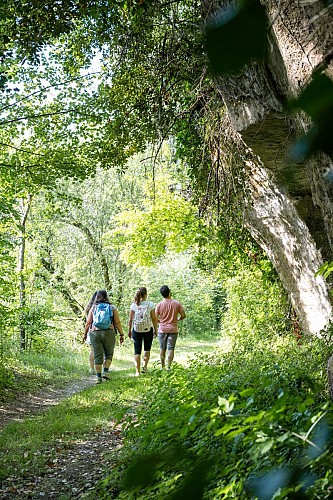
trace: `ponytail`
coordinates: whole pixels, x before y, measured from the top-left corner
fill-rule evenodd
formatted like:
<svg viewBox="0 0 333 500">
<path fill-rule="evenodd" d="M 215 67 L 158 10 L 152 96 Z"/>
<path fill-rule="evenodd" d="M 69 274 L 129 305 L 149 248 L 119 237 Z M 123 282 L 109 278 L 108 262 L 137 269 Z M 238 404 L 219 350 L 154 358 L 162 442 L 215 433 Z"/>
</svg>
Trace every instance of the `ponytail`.
<svg viewBox="0 0 333 500">
<path fill-rule="evenodd" d="M 147 291 L 146 287 L 140 287 L 137 291 L 134 297 L 134 301 L 138 306 L 142 300 L 146 295 L 147 297 Z"/>
</svg>

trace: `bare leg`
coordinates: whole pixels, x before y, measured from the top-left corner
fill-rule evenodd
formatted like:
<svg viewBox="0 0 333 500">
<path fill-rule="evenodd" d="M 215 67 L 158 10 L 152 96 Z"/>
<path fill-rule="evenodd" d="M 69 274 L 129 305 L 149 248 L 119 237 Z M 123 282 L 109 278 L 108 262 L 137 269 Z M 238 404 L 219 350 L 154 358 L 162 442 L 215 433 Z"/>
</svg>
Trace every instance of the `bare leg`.
<svg viewBox="0 0 333 500">
<path fill-rule="evenodd" d="M 139 375 L 140 373 L 141 356 L 140 354 L 136 354 L 134 355 L 134 359 L 135 365 L 136 375 Z"/>
<path fill-rule="evenodd" d="M 166 351 L 165 349 L 161 349 L 160 351 L 160 355 L 161 365 L 163 369 L 165 365 L 165 355 Z"/>
<path fill-rule="evenodd" d="M 143 364 L 143 366 L 146 370 L 150 357 L 150 351 L 144 351 Z"/>
<path fill-rule="evenodd" d="M 168 350 L 168 351 L 167 368 L 169 369 L 174 358 L 174 350 Z"/>
<path fill-rule="evenodd" d="M 94 353 L 93 348 L 91 345 L 90 347 L 89 360 L 89 364 L 91 369 L 94 369 Z"/>
<path fill-rule="evenodd" d="M 97 377 L 97 383 L 101 383 L 102 381 L 102 364 L 95 364 L 96 373 Z"/>
<path fill-rule="evenodd" d="M 105 359 L 104 364 L 104 368 L 110 369 L 108 368 L 110 367 L 112 360 L 110 359 Z"/>
<path fill-rule="evenodd" d="M 102 374 L 103 379 L 108 380 L 110 379 L 109 374 L 109 368 L 111 364 L 112 360 L 113 359 L 104 359 L 103 370 L 103 376 Z"/>
<path fill-rule="evenodd" d="M 89 360 L 90 369 L 90 373 L 93 374 L 95 373 L 94 357 L 94 353 L 92 345 L 90 345 Z"/>
</svg>

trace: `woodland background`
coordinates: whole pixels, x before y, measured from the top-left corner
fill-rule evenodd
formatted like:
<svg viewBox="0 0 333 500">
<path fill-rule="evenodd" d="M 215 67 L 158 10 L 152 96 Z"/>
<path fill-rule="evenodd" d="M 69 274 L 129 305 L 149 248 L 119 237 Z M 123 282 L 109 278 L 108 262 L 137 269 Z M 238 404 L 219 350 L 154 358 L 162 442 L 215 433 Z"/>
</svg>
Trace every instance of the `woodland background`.
<svg viewBox="0 0 333 500">
<path fill-rule="evenodd" d="M 109 484 L 122 484 L 115 495 L 121 498 L 172 498 L 196 491 L 200 498 L 329 498 L 333 486 L 332 447 L 331 370 L 325 371 L 331 354 L 332 166 L 333 85 L 332 80 L 332 1 L 149 1 L 8 1 L 0 7 L 1 116 L 0 123 L 0 243 L 1 247 L 0 354 L 0 383 L 6 395 L 18 389 L 17 384 L 38 373 L 47 380 L 47 361 L 54 360 L 61 371 L 68 356 L 67 375 L 84 367 L 81 341 L 86 303 L 96 289 L 106 288 L 126 328 L 129 305 L 138 286 L 146 285 L 151 301 L 160 301 L 159 287 L 166 283 L 186 308 L 187 318 L 180 330 L 183 338 L 223 341 L 224 347 L 194 358 L 188 367 L 178 366 L 170 379 L 160 378 L 146 391 L 138 416 L 144 432 L 128 420 L 125 427 L 131 464 L 119 468 L 100 487 L 100 498 L 107 497 Z M 171 396 L 165 407 L 161 394 L 167 392 Z M 152 472 L 148 478 L 142 473 L 147 464 Z"/>
</svg>

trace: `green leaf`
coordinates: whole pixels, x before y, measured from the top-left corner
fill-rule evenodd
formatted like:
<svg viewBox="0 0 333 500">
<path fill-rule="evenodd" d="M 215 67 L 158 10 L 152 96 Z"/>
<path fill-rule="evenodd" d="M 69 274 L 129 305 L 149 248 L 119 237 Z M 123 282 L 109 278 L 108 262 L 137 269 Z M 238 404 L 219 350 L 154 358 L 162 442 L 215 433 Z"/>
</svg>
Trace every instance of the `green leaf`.
<svg viewBox="0 0 333 500">
<path fill-rule="evenodd" d="M 266 441 L 263 446 L 262 445 L 260 452 L 261 450 L 261 455 L 263 455 L 267 453 L 272 447 L 274 444 L 274 440 L 271 439 L 271 440 Z"/>
<path fill-rule="evenodd" d="M 276 439 L 276 441 L 282 443 L 288 439 L 289 437 L 290 436 L 288 432 L 285 432 L 284 434 Z"/>
<path fill-rule="evenodd" d="M 302 403 L 298 405 L 297 408 L 298 412 L 303 413 L 306 409 L 307 408 L 305 404 L 303 403 Z"/>
<path fill-rule="evenodd" d="M 251 396 L 254 394 L 255 394 L 256 390 L 255 388 L 247 388 L 249 389 L 245 389 L 239 392 L 240 396 L 244 397 Z"/>
<path fill-rule="evenodd" d="M 326 271 L 328 266 L 328 262 L 327 261 L 323 263 L 315 274 L 315 276 L 322 275 L 323 275 L 325 271 Z"/>
</svg>

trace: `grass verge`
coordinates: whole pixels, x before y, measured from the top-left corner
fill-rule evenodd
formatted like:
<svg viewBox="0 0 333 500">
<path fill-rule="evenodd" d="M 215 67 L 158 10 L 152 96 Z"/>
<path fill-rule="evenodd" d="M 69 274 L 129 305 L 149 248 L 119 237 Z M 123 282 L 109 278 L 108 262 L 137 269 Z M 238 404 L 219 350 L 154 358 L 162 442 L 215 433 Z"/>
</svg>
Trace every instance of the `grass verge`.
<svg viewBox="0 0 333 500">
<path fill-rule="evenodd" d="M 153 378 L 148 374 L 138 378 L 134 376 L 132 345 L 128 339 L 124 346 L 116 346 L 112 369 L 112 381 L 98 386 L 93 385 L 80 393 L 64 400 L 44 413 L 26 419 L 20 422 L 13 422 L 2 429 L 0 435 L 0 480 L 12 475 L 24 475 L 27 471 L 34 472 L 41 472 L 45 463 L 50 458 L 50 452 L 59 438 L 65 446 L 70 446 L 76 439 L 87 437 L 96 429 L 108 425 L 113 420 L 121 419 L 124 415 L 130 418 L 134 408 L 145 396 L 146 392 L 150 390 Z M 43 386 L 51 381 L 59 384 L 74 378 L 78 378 L 88 373 L 88 349 L 68 356 L 60 358 L 47 359 L 41 356 L 30 356 L 21 373 L 22 378 L 32 376 L 23 387 L 24 391 Z M 185 364 L 194 339 L 182 339 L 175 360 Z M 152 372 L 159 369 L 158 358 L 157 341 L 154 341 L 150 365 Z M 215 340 L 207 341 L 196 346 L 196 352 L 208 352 L 212 350 Z M 14 394 L 16 389 L 12 389 L 10 393 Z M 45 449 L 49 452 L 44 454 Z"/>
</svg>

